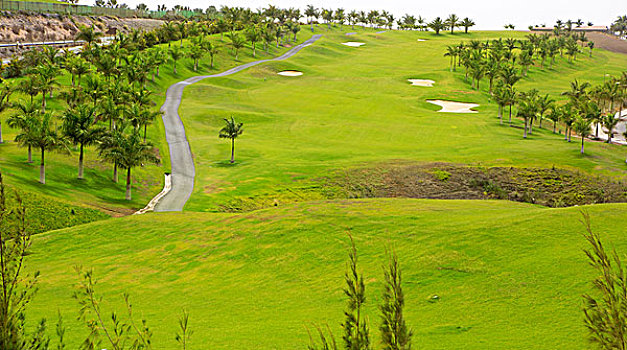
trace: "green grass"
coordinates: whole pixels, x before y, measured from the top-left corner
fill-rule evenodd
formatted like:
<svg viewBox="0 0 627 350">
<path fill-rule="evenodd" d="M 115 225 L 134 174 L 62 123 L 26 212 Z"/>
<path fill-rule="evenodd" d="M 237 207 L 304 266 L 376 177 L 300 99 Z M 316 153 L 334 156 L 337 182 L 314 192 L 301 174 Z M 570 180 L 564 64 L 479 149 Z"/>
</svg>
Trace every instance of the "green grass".
<svg viewBox="0 0 627 350">
<path fill-rule="evenodd" d="M 588 143 L 584 157 L 580 155 L 576 142 L 567 143 L 549 131 L 536 129 L 528 140 L 522 139 L 522 130 L 498 125 L 496 104 L 490 103 L 488 94 L 472 90 L 464 81 L 463 72 L 449 73 L 449 59 L 443 56 L 446 46 L 464 40 L 503 37 L 524 37 L 522 32 L 478 32 L 467 35 L 440 35 L 418 32 L 388 32 L 377 36 L 372 30 L 354 29 L 359 34 L 348 37 L 338 30 L 327 31 L 321 27 L 316 30 L 325 36 L 318 42 L 287 61 L 264 64 L 233 76 L 206 80 L 186 88 L 180 112 L 194 153 L 197 173 L 195 190 L 186 209 L 195 211 L 248 209 L 296 200 L 325 198 L 318 190 L 313 190 L 311 181 L 345 168 L 395 160 L 417 162 L 450 162 L 488 165 L 564 167 L 622 177 L 627 173 L 624 161 L 626 153 L 623 147 Z M 560 58 L 554 69 L 533 67 L 528 76 L 518 87 L 523 90 L 534 87 L 561 100 L 560 93 L 569 89 L 570 82 L 576 78 L 598 83 L 606 73 L 615 75 L 626 68 L 627 56 L 596 50 L 592 59 L 583 54 L 574 64 Z M 236 165 L 227 164 L 231 145 L 217 137 L 223 118 L 231 116 L 244 123 L 244 134 L 236 142 Z M 443 99 L 479 103 L 478 114 L 437 114 L 439 107 L 426 103 L 425 99 Z M 436 81 L 434 88 L 409 86 L 407 78 L 422 78 Z M 301 70 L 305 75 L 295 78 L 280 77 L 274 73 L 285 69 Z M 359 48 L 346 47 L 340 43 L 351 40 L 367 43 Z M 418 38 L 428 39 L 417 43 Z"/>
<path fill-rule="evenodd" d="M 232 349 L 303 349 L 308 341 L 305 326 L 328 323 L 338 336 L 345 300 L 342 289 L 348 245 L 347 230 L 354 235 L 368 292 L 367 312 L 376 344 L 378 340 L 376 307 L 382 290 L 382 267 L 386 247 L 395 249 L 400 257 L 406 294 L 406 318 L 415 332 L 415 346 L 427 349 L 586 349 L 581 294 L 590 291 L 593 272 L 585 259 L 580 210 L 588 210 L 593 218 L 593 227 L 622 252 L 627 251 L 622 222 L 627 205 L 600 205 L 581 208 L 552 209 L 503 201 L 452 201 L 391 199 L 302 203 L 245 214 L 198 213 L 150 214 L 101 222 L 38 236 L 29 266 L 42 272 L 39 294 L 31 305 L 30 321 L 43 316 L 55 321 L 57 309 L 64 315 L 72 345 L 78 343 L 87 332 L 75 319 L 79 304 L 70 297 L 78 280 L 72 269 L 75 264 L 94 268 L 100 281 L 96 287 L 104 298 L 104 314 L 116 309 L 123 314 L 122 293 L 129 291 L 137 314 L 147 318 L 154 333 L 154 344 L 160 349 L 176 349 L 173 335 L 181 308 L 190 310 L 193 348 Z M 436 304 L 428 301 L 435 294 L 441 298 Z"/>
</svg>

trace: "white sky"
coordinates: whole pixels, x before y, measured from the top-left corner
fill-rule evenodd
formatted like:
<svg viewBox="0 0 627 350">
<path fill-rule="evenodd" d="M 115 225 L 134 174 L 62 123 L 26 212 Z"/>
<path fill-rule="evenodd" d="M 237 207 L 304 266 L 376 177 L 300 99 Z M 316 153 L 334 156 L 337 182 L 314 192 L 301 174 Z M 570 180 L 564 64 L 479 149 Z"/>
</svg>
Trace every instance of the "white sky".
<svg viewBox="0 0 627 350">
<path fill-rule="evenodd" d="M 627 15 L 627 0 L 505 0 L 501 1 L 497 0 L 392 0 L 385 1 L 363 0 L 218 0 L 221 2 L 210 2 L 203 0 L 118 0 L 119 3 L 126 2 L 132 9 L 140 2 L 146 3 L 150 9 L 155 10 L 158 4 L 164 4 L 170 8 L 177 4 L 194 8 L 206 8 L 212 4 L 218 8 L 222 5 L 248 7 L 254 9 L 266 6 L 270 3 L 279 7 L 296 7 L 304 9 L 307 4 L 312 4 L 317 7 L 334 8 L 342 7 L 348 10 L 354 9 L 358 10 L 383 9 L 389 11 L 398 17 L 406 13 L 423 16 L 429 20 L 437 16 L 445 17 L 452 13 L 457 14 L 460 18 L 469 17 L 477 23 L 476 29 L 502 29 L 504 24 L 511 23 L 515 25 L 517 29 L 525 29 L 532 24 L 545 24 L 552 26 L 557 18 L 565 21 L 569 19 L 576 20 L 580 18 L 586 23 L 590 21 L 596 25 L 608 25 L 615 20 L 618 15 Z M 93 5 L 93 0 L 80 0 L 81 4 Z"/>
</svg>

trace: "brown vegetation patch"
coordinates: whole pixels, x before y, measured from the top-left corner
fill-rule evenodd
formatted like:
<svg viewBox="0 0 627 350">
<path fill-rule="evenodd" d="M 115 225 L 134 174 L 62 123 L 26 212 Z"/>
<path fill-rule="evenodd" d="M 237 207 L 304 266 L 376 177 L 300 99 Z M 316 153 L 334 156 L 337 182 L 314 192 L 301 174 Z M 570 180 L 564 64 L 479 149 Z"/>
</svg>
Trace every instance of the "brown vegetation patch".
<svg viewBox="0 0 627 350">
<path fill-rule="evenodd" d="M 590 41 L 594 42 L 596 48 L 602 48 L 612 52 L 627 54 L 627 41 L 619 39 L 611 35 L 607 34 L 594 32 L 586 33 L 586 35 Z"/>
<path fill-rule="evenodd" d="M 347 198 L 367 198 L 394 197 L 440 199 L 500 199 L 530 203 L 553 207 L 563 207 L 599 203 L 627 202 L 627 183 L 563 169 L 553 168 L 482 167 L 440 163 L 431 164 L 390 166 L 386 165 L 374 168 L 364 168 L 349 171 L 328 180 L 328 185 L 339 188 Z"/>
</svg>

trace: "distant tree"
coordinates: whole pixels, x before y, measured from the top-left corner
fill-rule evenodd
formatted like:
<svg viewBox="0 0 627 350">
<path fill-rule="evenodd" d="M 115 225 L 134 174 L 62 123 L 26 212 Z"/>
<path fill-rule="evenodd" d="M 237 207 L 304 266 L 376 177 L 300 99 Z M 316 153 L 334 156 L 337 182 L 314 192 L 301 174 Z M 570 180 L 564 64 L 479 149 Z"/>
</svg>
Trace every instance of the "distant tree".
<svg viewBox="0 0 627 350">
<path fill-rule="evenodd" d="M 428 27 L 435 31 L 436 35 L 439 35 L 441 30 L 445 30 L 447 27 L 440 17 L 436 17 L 435 19 L 428 24 Z"/>
<path fill-rule="evenodd" d="M 470 27 L 475 26 L 475 22 L 469 18 L 467 17 L 463 19 L 460 24 L 463 28 L 464 27 L 465 34 L 467 34 Z"/>
<path fill-rule="evenodd" d="M 242 130 L 243 123 L 239 123 L 235 122 L 234 118 L 232 117 L 229 119 L 224 119 L 226 125 L 220 130 L 219 134 L 219 138 L 226 138 L 231 140 L 231 156 L 230 163 L 234 163 L 234 144 L 237 137 L 243 133 L 243 128 Z"/>
<path fill-rule="evenodd" d="M 103 33 L 95 30 L 95 28 L 92 24 L 92 26 L 79 26 L 79 30 L 75 36 L 75 40 L 81 40 L 85 41 L 88 46 L 91 46 L 99 40 L 103 35 Z"/>
<path fill-rule="evenodd" d="M 7 123 L 11 128 L 21 130 L 16 136 L 15 139 L 20 147 L 28 147 L 28 157 L 27 159 L 28 163 L 32 163 L 32 141 L 30 137 L 29 129 L 35 123 L 34 119 L 38 116 L 39 110 L 33 103 L 28 104 L 24 103 L 18 103 L 13 106 L 18 111 L 7 119 Z"/>
<path fill-rule="evenodd" d="M 455 33 L 454 32 L 455 27 L 459 26 L 460 22 L 460 20 L 458 16 L 454 14 L 451 14 L 446 20 L 445 22 L 447 27 L 451 30 L 451 34 Z"/>
<path fill-rule="evenodd" d="M 606 142 L 610 144 L 613 136 L 614 129 L 618 124 L 621 121 L 612 114 L 607 114 L 609 115 L 605 115 L 602 119 L 602 122 L 603 126 L 607 129 L 607 133 L 608 137 Z"/>
</svg>

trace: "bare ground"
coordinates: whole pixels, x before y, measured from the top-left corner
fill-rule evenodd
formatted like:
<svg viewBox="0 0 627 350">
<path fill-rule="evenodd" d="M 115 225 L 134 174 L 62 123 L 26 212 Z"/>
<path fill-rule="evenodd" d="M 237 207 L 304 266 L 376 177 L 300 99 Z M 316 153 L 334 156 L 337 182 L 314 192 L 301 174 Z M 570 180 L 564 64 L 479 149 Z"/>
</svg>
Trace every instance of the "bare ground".
<svg viewBox="0 0 627 350">
<path fill-rule="evenodd" d="M 605 49 L 609 51 L 618 53 L 627 54 L 627 41 L 619 39 L 611 35 L 602 33 L 595 32 L 591 32 L 586 34 L 589 40 L 593 41 L 596 47 Z"/>
<path fill-rule="evenodd" d="M 599 203 L 627 202 L 627 184 L 613 179 L 591 176 L 587 174 L 556 168 L 481 167 L 443 163 L 431 163 L 415 165 L 385 165 L 348 171 L 328 179 L 327 186 L 339 188 L 342 197 L 355 198 L 399 197 L 441 199 L 502 199 L 536 204 L 552 207 L 563 207 Z"/>
</svg>

